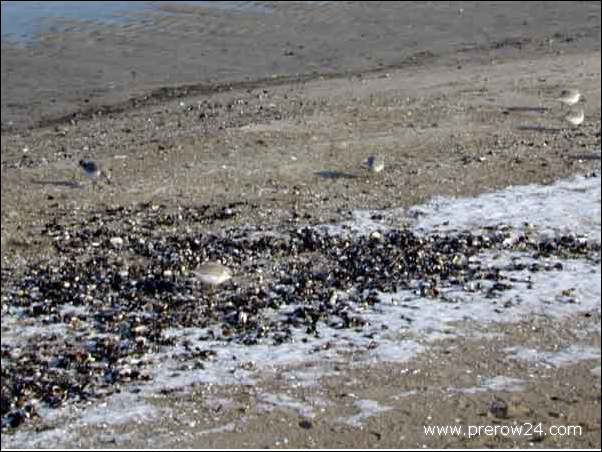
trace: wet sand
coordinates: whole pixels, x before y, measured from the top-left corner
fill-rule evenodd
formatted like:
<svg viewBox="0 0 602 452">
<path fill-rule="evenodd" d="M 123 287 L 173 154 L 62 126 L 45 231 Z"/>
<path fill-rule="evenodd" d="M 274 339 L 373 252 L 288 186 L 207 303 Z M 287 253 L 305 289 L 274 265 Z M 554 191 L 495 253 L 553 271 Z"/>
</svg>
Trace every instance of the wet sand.
<svg viewBox="0 0 602 452">
<path fill-rule="evenodd" d="M 218 218 L 180 227 L 212 232 L 234 225 L 316 224 L 348 220 L 352 210 L 406 207 L 428 201 L 434 196 L 472 196 L 513 185 L 552 182 L 562 177 L 600 171 L 600 8 L 594 9 L 598 29 L 581 36 L 577 16 L 591 14 L 592 4 L 582 2 L 572 24 L 565 22 L 567 4 L 550 13 L 566 30 L 567 39 L 548 40 L 540 34 L 502 45 L 486 45 L 366 72 L 360 63 L 351 75 L 256 82 L 206 91 L 203 84 L 145 101 L 108 108 L 104 115 L 81 114 L 71 121 L 57 120 L 64 112 L 39 110 L 41 126 L 25 129 L 7 127 L 2 132 L 2 265 L 18 269 L 23 259 L 56 258 L 57 252 L 50 239 L 39 234 L 48 222 L 79 223 L 88 215 L 110 208 L 148 202 L 175 211 L 178 207 L 208 205 L 216 211 L 231 203 L 240 201 L 235 218 Z M 521 346 L 553 352 L 576 344 L 600 351 L 600 311 L 557 321 L 530 319 L 519 325 L 499 325 L 489 332 L 501 335 L 488 340 L 468 336 L 439 341 L 415 359 L 401 365 L 355 366 L 352 359 L 332 363 L 337 375 L 323 377 L 309 390 L 278 379 L 279 368 L 255 386 L 222 387 L 213 385 L 157 397 L 152 403 L 167 410 L 163 419 L 112 426 L 82 428 L 66 444 L 71 446 L 134 447 L 422 447 L 600 447 L 600 376 L 590 370 L 600 363 L 599 357 L 563 366 L 546 366 L 528 361 L 499 359 L 508 347 Z M 496 424 L 487 407 L 497 397 L 509 404 L 508 422 L 581 425 L 584 435 L 530 439 L 522 437 L 426 438 L 420 429 L 423 424 Z M 567 85 L 577 86 L 585 95 L 585 123 L 579 128 L 567 127 L 554 97 Z M 494 389 L 483 392 L 450 392 L 448 388 L 474 388 L 479 380 L 475 375 L 502 375 L 526 382 L 521 390 Z M 85 156 L 99 160 L 111 174 L 111 184 L 92 188 L 79 172 L 75 162 Z M 291 407 L 268 409 L 257 395 L 277 392 L 308 404 L 319 415 L 308 420 Z M 372 400 L 392 409 L 371 415 L 360 428 L 340 421 L 358 414 L 358 400 Z M 383 154 L 387 166 L 380 175 L 368 175 L 361 163 L 374 152 Z M 233 399 L 217 410 L 210 400 Z M 332 73 L 351 66 L 341 61 Z M 3 110 L 5 100 L 3 63 Z"/>
</svg>

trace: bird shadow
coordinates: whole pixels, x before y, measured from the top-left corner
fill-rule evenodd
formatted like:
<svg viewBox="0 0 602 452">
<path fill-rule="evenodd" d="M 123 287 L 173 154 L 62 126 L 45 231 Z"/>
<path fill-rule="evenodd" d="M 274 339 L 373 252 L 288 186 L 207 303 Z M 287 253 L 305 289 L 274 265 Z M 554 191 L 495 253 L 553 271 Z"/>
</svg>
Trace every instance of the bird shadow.
<svg viewBox="0 0 602 452">
<path fill-rule="evenodd" d="M 597 160 L 601 160 L 601 154 L 578 154 L 574 155 L 570 155 L 567 157 L 573 160 L 586 160 L 590 161 Z"/>
<path fill-rule="evenodd" d="M 352 174 L 339 171 L 325 170 L 323 171 L 319 171 L 315 173 L 317 175 L 325 179 L 329 179 L 333 180 L 340 179 L 351 179 L 359 177 L 353 174 Z"/>
<path fill-rule="evenodd" d="M 542 114 L 547 112 L 550 111 L 550 108 L 546 107 L 519 106 L 511 106 L 513 107 L 508 107 L 504 110 L 509 113 L 538 113 Z"/>
<path fill-rule="evenodd" d="M 522 125 L 517 127 L 517 130 L 524 131 L 533 131 L 549 133 L 560 133 L 564 131 L 564 129 L 563 128 L 555 127 L 550 127 L 539 125 Z"/>
<path fill-rule="evenodd" d="M 79 188 L 83 188 L 83 184 L 79 182 L 75 181 L 63 180 L 31 180 L 30 182 L 35 185 L 49 186 L 62 187 L 74 189 Z"/>
</svg>

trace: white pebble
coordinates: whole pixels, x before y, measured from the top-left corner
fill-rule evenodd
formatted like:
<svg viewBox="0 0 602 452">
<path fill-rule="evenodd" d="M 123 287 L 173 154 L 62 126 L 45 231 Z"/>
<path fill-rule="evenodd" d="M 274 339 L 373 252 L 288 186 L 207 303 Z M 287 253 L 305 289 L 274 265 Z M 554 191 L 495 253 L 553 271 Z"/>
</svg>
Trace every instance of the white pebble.
<svg viewBox="0 0 602 452">
<path fill-rule="evenodd" d="M 123 246 L 124 240 L 120 237 L 113 237 L 109 240 L 111 244 L 114 248 L 119 249 Z"/>
</svg>

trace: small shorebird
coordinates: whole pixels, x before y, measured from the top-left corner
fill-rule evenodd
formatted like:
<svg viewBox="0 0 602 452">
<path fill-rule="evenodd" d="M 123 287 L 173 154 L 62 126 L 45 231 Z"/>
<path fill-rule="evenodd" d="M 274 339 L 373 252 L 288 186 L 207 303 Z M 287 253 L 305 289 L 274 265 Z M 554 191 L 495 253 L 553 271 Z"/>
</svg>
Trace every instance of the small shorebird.
<svg viewBox="0 0 602 452">
<path fill-rule="evenodd" d="M 223 283 L 232 277 L 232 273 L 230 269 L 221 264 L 209 262 L 200 265 L 193 273 L 202 283 L 210 286 L 215 287 Z"/>
<path fill-rule="evenodd" d="M 384 168 L 384 159 L 380 156 L 370 156 L 367 160 L 367 164 L 368 168 L 371 173 L 380 173 Z"/>
<path fill-rule="evenodd" d="M 556 100 L 563 105 L 572 106 L 576 104 L 580 101 L 581 97 L 581 93 L 576 89 L 566 89 L 561 92 L 559 96 Z"/>
<path fill-rule="evenodd" d="M 97 163 L 92 160 L 88 159 L 81 159 L 78 164 L 83 170 L 86 175 L 95 183 L 98 179 L 103 178 L 110 184 L 110 179 L 108 175 L 103 171 Z"/>
<path fill-rule="evenodd" d="M 564 120 L 568 122 L 573 126 L 576 127 L 582 124 L 584 120 L 584 113 L 583 109 L 578 111 L 571 111 L 564 116 Z"/>
</svg>

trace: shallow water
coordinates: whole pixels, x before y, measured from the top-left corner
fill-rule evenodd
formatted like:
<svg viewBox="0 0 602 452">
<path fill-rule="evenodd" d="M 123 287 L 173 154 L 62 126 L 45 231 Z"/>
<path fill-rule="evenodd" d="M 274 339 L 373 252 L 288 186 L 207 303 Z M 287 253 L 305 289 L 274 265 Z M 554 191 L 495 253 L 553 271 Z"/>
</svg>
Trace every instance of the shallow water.
<svg viewBox="0 0 602 452">
<path fill-rule="evenodd" d="M 121 24 L 138 22 L 143 17 L 141 13 L 152 12 L 160 12 L 166 15 L 171 13 L 160 9 L 162 2 L 156 1 L 2 1 L 1 6 L 1 37 L 3 41 L 22 43 L 28 42 L 35 39 L 40 33 L 65 31 L 68 21 L 78 21 L 83 23 L 108 24 Z M 252 1 L 176 1 L 171 3 L 184 5 L 201 6 L 237 10 L 243 10 L 268 11 L 263 7 Z"/>
<path fill-rule="evenodd" d="M 303 342 L 309 336 L 302 330 L 295 331 L 293 342 L 280 345 L 261 344 L 253 346 L 195 339 L 207 331 L 198 329 L 172 330 L 169 334 L 190 340 L 193 345 L 218 351 L 215 359 L 205 362 L 204 370 L 186 370 L 177 356 L 185 351 L 180 345 L 145 358 L 151 362 L 152 383 L 138 385 L 140 392 L 136 394 L 123 392 L 93 406 L 41 410 L 42 416 L 53 419 L 58 427 L 39 433 L 23 430 L 2 437 L 2 447 L 72 444 L 76 440 L 78 427 L 143 421 L 165 415 L 163 411 L 150 405 L 146 399 L 167 388 L 184 388 L 193 383 L 218 384 L 254 384 L 265 376 L 280 374 L 291 386 L 315 386 L 321 376 L 338 374 L 333 367 L 337 362 L 351 360 L 358 366 L 374 363 L 407 361 L 428 348 L 432 340 L 459 335 L 476 337 L 487 335 L 487 325 L 518 322 L 530 317 L 561 318 L 581 312 L 600 311 L 601 269 L 599 261 L 575 259 L 565 260 L 554 258 L 539 263 L 551 266 L 561 260 L 563 269 L 531 273 L 508 269 L 501 274 L 514 282 L 514 287 L 504 292 L 501 298 L 489 299 L 482 293 L 449 293 L 449 303 L 422 297 L 412 289 L 381 296 L 381 302 L 369 308 L 355 307 L 355 312 L 370 322 L 362 331 L 333 329 L 319 322 L 319 337 Z M 382 224 L 365 220 L 370 217 L 361 211 L 356 214 L 357 221 L 330 229 L 345 234 L 364 234 L 388 228 L 384 223 L 392 217 L 403 218 L 424 234 L 469 228 L 474 231 L 501 223 L 520 229 L 527 221 L 530 229 L 548 235 L 570 232 L 596 241 L 600 240 L 600 176 L 594 177 L 578 177 L 546 186 L 515 187 L 469 199 L 440 199 L 405 211 L 400 209 L 384 212 Z M 576 344 L 553 353 L 526 348 L 509 348 L 505 359 L 530 361 L 533 365 L 558 367 L 600 357 L 600 350 Z M 20 327 L 21 320 L 15 314 L 2 316 L 2 343 L 17 345 L 25 336 L 51 334 L 57 328 L 30 324 L 25 328 Z M 262 394 L 259 399 L 262 409 L 269 411 L 277 406 L 296 410 L 302 417 L 311 418 L 316 415 L 311 406 L 281 394 Z M 450 392 L 479 392 L 492 389 L 521 390 L 522 381 L 500 376 L 483 382 L 476 388 L 449 388 Z M 495 254 L 487 253 L 474 257 L 500 268 L 518 260 L 527 263 L 534 258 L 504 250 Z M 360 425 L 370 417 L 386 409 L 369 400 L 358 400 L 356 404 L 361 413 L 339 421 L 355 426 Z M 265 316 L 280 316 L 282 312 L 271 310 Z M 569 298 L 562 293 L 568 289 L 572 290 Z"/>
</svg>

